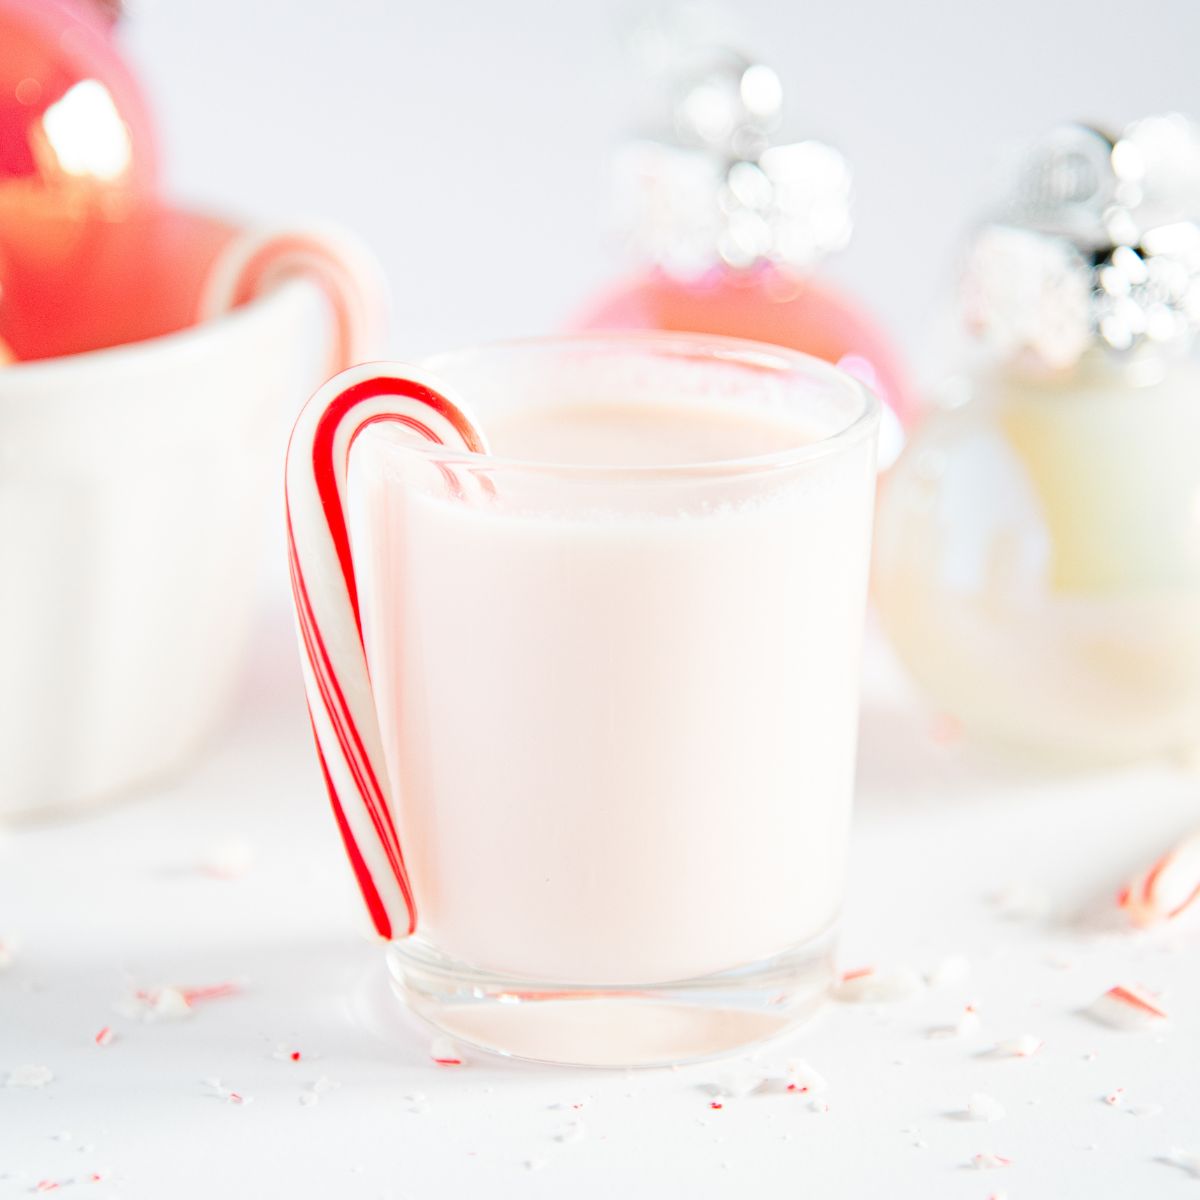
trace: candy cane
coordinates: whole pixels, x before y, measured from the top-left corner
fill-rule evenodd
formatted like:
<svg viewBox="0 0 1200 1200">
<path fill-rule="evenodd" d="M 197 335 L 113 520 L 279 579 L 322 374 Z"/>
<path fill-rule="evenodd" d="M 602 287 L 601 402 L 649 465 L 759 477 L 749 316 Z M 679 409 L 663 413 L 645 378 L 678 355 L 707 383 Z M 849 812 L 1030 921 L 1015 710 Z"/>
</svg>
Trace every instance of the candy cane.
<svg viewBox="0 0 1200 1200">
<path fill-rule="evenodd" d="M 1118 904 L 1127 914 L 1134 925 L 1145 928 L 1177 918 L 1200 901 L 1200 831 L 1185 839 L 1119 892 Z"/>
<path fill-rule="evenodd" d="M 301 277 L 317 283 L 332 307 L 336 327 L 331 356 L 333 372 L 377 355 L 382 344 L 388 308 L 386 289 L 376 262 L 362 244 L 343 231 L 313 226 L 245 231 L 234 236 L 217 257 L 201 290 L 198 306 L 198 320 L 215 317 L 268 291 L 286 278 Z"/>
<path fill-rule="evenodd" d="M 357 435 L 374 423 L 390 422 L 418 441 L 484 455 L 487 451 L 482 437 L 452 393 L 421 370 L 402 365 L 376 363 L 353 367 L 326 383 L 303 408 L 289 442 L 286 470 L 288 548 L 305 686 L 318 756 L 339 831 L 377 932 L 386 939 L 415 931 L 417 911 L 394 821 L 393 802 L 363 644 L 361 611 L 345 515 L 345 500 L 350 452 Z M 456 474 L 444 464 L 441 471 L 452 494 L 464 494 Z"/>
</svg>

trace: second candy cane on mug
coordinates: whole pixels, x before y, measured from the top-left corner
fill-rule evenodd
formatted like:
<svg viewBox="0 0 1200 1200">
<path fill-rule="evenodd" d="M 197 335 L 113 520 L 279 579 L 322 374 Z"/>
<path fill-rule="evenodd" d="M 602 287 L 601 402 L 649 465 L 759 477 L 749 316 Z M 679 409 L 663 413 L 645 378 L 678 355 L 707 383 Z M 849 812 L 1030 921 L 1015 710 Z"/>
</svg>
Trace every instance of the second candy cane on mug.
<svg viewBox="0 0 1200 1200">
<path fill-rule="evenodd" d="M 320 225 L 300 224 L 239 231 L 223 246 L 211 266 L 197 301 L 197 320 L 210 319 L 243 304 L 289 278 L 304 278 L 318 287 L 330 307 L 334 322 L 327 375 L 381 354 L 389 309 L 385 284 L 374 258 L 358 240 L 342 230 Z"/>
<path fill-rule="evenodd" d="M 346 494 L 351 450 L 357 437 L 368 427 L 385 421 L 415 442 L 444 447 L 451 452 L 485 454 L 488 450 L 476 424 L 452 392 L 422 369 L 399 364 L 371 363 L 347 369 L 324 385 L 302 410 L 289 443 L 286 471 L 288 548 L 305 686 L 316 746 L 338 828 L 375 928 L 383 938 L 401 937 L 415 931 L 417 914 L 395 821 L 395 798 L 388 776 L 366 658 L 360 602 L 346 518 Z M 465 496 L 464 480 L 454 466 L 439 466 L 449 495 Z M 480 495 L 489 491 L 483 480 Z"/>
</svg>

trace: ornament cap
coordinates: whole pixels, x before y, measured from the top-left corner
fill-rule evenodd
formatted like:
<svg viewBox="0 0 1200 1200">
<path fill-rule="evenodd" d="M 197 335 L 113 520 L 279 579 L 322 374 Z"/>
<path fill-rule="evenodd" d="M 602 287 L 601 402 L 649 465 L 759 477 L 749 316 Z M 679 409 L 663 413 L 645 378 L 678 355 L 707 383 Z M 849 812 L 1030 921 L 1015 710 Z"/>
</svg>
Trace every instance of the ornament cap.
<svg viewBox="0 0 1200 1200">
<path fill-rule="evenodd" d="M 1186 352 L 1200 329 L 1200 126 L 1178 113 L 1139 119 L 1114 136 L 1082 124 L 1058 126 L 1029 147 L 1018 169 L 1010 195 L 995 217 L 978 230 L 968 254 L 962 285 L 962 306 L 968 330 L 1002 358 L 1027 361 L 1048 369 L 1070 369 L 1091 349 L 1122 355 L 1149 349 Z"/>
<path fill-rule="evenodd" d="M 620 209 L 638 251 L 673 275 L 694 278 L 719 265 L 745 270 L 766 263 L 800 270 L 847 244 L 851 234 L 852 179 L 848 163 L 835 148 L 814 140 L 789 141 L 778 135 L 783 122 L 783 85 L 775 70 L 725 45 L 694 45 L 661 58 L 655 73 L 660 99 L 665 99 L 668 116 L 654 131 L 630 140 L 618 154 L 616 165 Z"/>
</svg>

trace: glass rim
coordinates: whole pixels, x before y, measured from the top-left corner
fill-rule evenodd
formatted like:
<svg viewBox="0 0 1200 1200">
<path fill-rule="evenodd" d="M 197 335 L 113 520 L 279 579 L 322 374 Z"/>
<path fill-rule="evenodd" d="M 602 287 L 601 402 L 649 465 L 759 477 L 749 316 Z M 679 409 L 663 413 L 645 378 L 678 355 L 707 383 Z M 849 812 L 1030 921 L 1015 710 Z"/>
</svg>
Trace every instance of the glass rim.
<svg viewBox="0 0 1200 1200">
<path fill-rule="evenodd" d="M 361 433 L 396 451 L 469 466 L 474 470 L 507 470 L 578 477 L 593 480 L 608 478 L 642 481 L 657 477 L 677 479 L 783 470 L 832 455 L 871 436 L 879 425 L 882 407 L 879 397 L 868 385 L 826 360 L 783 346 L 740 338 L 700 333 L 633 330 L 556 334 L 482 342 L 422 357 L 417 364 L 435 373 L 456 360 L 505 351 L 537 353 L 611 346 L 615 352 L 650 349 L 669 356 L 744 366 L 747 370 L 789 373 L 820 383 L 857 401 L 857 408 L 847 422 L 826 435 L 769 453 L 691 463 L 639 464 L 583 464 L 519 458 L 395 440 L 386 436 L 387 422 L 379 422 Z M 468 413 L 471 409 L 471 396 L 461 396 Z"/>
</svg>

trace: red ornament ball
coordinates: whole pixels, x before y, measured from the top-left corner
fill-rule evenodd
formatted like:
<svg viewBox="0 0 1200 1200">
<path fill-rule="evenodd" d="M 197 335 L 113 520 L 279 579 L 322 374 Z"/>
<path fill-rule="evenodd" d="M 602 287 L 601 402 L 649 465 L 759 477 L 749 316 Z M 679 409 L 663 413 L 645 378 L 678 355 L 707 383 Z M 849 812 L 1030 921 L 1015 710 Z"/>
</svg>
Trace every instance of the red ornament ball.
<svg viewBox="0 0 1200 1200">
<path fill-rule="evenodd" d="M 122 220 L 157 188 L 157 155 L 149 109 L 139 86 L 111 37 L 111 20 L 90 0 L 0 0 L 0 339 L 4 338 L 3 313 L 9 306 L 19 305 L 28 280 L 39 274 L 85 270 L 88 254 L 95 254 L 105 227 Z"/>
</svg>

